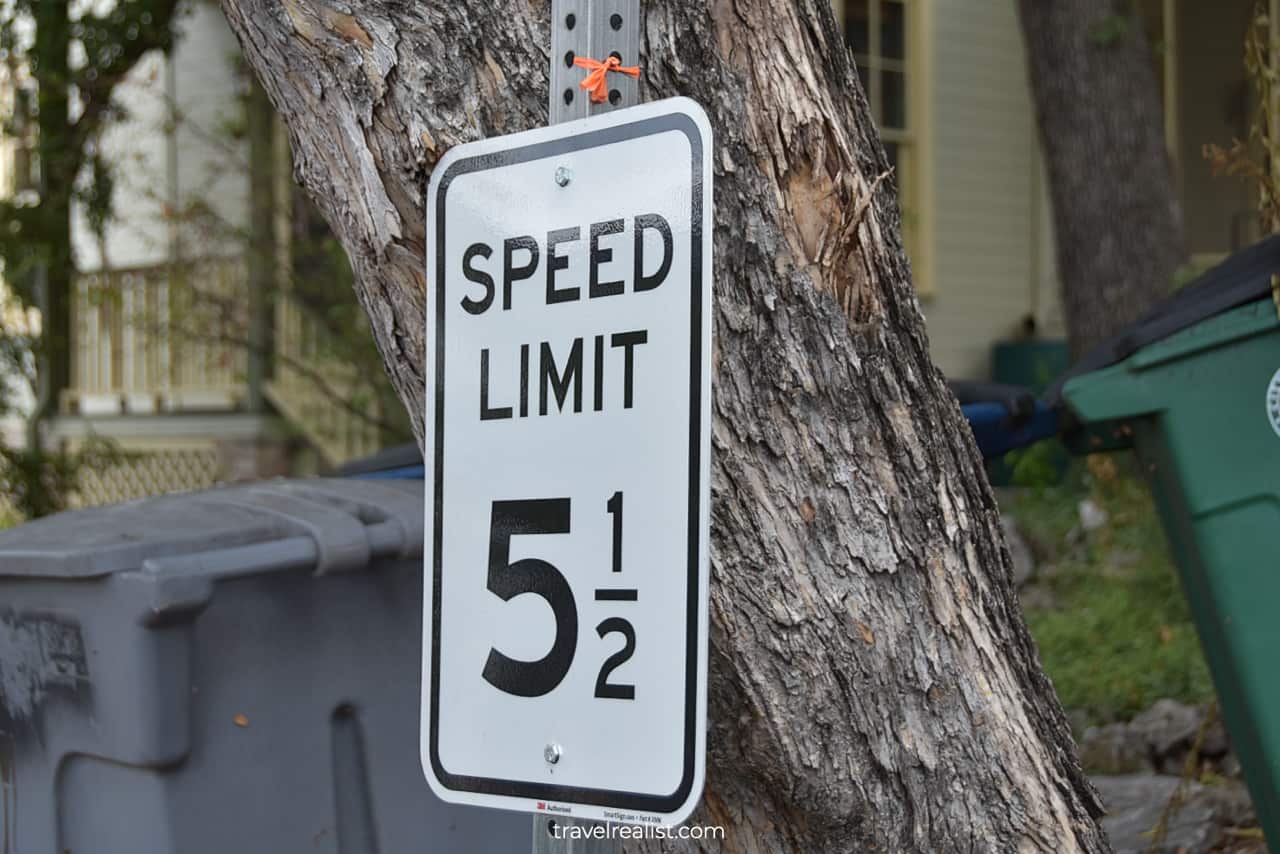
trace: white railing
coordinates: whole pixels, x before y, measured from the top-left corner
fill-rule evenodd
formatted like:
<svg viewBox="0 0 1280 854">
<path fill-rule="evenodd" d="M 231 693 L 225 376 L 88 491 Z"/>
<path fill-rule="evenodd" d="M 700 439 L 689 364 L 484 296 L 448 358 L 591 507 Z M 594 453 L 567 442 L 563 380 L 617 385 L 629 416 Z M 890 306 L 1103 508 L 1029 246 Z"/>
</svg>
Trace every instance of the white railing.
<svg viewBox="0 0 1280 854">
<path fill-rule="evenodd" d="M 243 403 L 248 390 L 249 319 L 245 267 L 242 259 L 200 261 L 181 267 L 168 266 L 82 274 L 76 279 L 73 319 L 72 387 L 63 396 L 63 411 L 88 415 L 166 413 L 196 411 L 233 411 Z M 383 445 L 377 398 L 360 371 L 336 356 L 332 333 L 287 293 L 276 298 L 273 373 L 263 390 L 276 409 L 333 465 L 372 453 Z"/>
<path fill-rule="evenodd" d="M 266 384 L 265 391 L 271 401 L 320 452 L 327 464 L 334 465 L 373 453 L 383 446 L 377 399 L 367 378 L 361 376 L 359 370 L 334 355 L 333 334 L 296 299 L 285 293 L 276 303 L 274 340 L 275 356 L 273 376 Z"/>
<path fill-rule="evenodd" d="M 63 394 L 63 411 L 85 414 L 113 414 L 235 409 L 244 396 L 247 359 L 247 304 L 242 260 L 203 260 L 186 265 L 87 273 L 77 276 L 72 310 L 74 335 L 72 353 L 71 388 Z"/>
</svg>

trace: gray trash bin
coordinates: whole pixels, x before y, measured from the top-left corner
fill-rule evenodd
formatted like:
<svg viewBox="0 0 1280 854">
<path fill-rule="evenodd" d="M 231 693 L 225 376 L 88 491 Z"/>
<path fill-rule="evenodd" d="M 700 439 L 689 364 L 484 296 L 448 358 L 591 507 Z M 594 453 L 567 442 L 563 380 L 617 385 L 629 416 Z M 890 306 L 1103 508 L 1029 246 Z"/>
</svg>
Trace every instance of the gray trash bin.
<svg viewBox="0 0 1280 854">
<path fill-rule="evenodd" d="M 529 848 L 530 824 L 527 816 L 446 805 L 431 794 L 419 765 L 423 491 L 421 481 L 301 480 L 268 482 L 65 513 L 0 533 L 0 854 L 287 854 L 291 852 L 465 854 L 524 852 Z"/>
</svg>

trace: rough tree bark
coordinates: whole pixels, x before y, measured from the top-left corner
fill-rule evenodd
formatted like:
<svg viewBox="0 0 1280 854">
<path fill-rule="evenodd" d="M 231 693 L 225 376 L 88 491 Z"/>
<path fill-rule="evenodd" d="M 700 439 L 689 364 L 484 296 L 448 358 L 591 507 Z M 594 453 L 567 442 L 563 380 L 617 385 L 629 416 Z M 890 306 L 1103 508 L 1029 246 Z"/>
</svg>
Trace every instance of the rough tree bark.
<svg viewBox="0 0 1280 854">
<path fill-rule="evenodd" d="M 70 385 L 72 328 L 71 301 L 74 271 L 71 222 L 72 188 L 81 161 L 76 155 L 69 113 L 70 73 L 69 69 L 70 17 L 66 4 L 42 4 L 36 9 L 34 54 L 41 81 L 38 92 L 38 153 L 41 166 L 41 249 L 44 253 L 37 303 L 42 316 L 42 334 L 39 346 L 37 404 L 27 437 L 34 450 L 44 447 L 41 423 L 56 414 L 59 394 Z"/>
<path fill-rule="evenodd" d="M 727 826 L 727 841 L 702 844 L 721 851 L 1103 850 L 1096 797 L 1080 770 L 1068 727 L 1019 613 L 994 503 L 964 419 L 931 361 L 899 234 L 899 218 L 878 139 L 827 0 L 646 0 L 642 62 L 648 99 L 686 93 L 704 104 L 716 131 L 714 433 L 712 511 L 712 649 L 708 784 L 698 820 Z M 421 437 L 424 396 L 424 188 L 432 166 L 452 144 L 546 124 L 549 4 L 524 0 L 403 3 L 398 0 L 354 0 L 330 7 L 319 0 L 222 0 L 248 59 L 289 126 L 298 177 L 314 196 L 349 253 L 389 371 Z"/>
<path fill-rule="evenodd" d="M 1072 352 L 1078 356 L 1124 327 L 1172 291 L 1175 272 L 1187 257 L 1181 214 L 1164 137 L 1162 109 L 1151 49 L 1135 4 L 1113 0 L 1020 0 L 1019 5 L 1034 99 L 1051 190 L 1061 291 Z"/>
</svg>

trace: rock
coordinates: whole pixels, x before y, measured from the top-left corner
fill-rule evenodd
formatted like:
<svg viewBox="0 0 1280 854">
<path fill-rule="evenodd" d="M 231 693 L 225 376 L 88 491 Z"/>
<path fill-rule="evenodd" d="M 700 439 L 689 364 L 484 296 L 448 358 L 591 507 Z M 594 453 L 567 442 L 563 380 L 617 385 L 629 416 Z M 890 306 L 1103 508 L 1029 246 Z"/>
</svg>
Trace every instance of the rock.
<svg viewBox="0 0 1280 854">
<path fill-rule="evenodd" d="M 1001 524 L 1005 541 L 1011 556 L 1014 581 L 1016 586 L 1020 587 L 1035 574 L 1035 560 L 1031 550 L 1012 517 L 1006 514 L 1001 514 Z"/>
<path fill-rule="evenodd" d="M 1219 764 L 1219 770 L 1222 775 L 1231 778 L 1238 779 L 1242 778 L 1243 770 L 1241 765 L 1238 759 L 1232 751 L 1225 755 Z"/>
<path fill-rule="evenodd" d="M 1224 828 L 1242 828 L 1257 827 L 1258 817 L 1247 787 L 1244 783 L 1237 781 L 1223 781 L 1208 785 L 1199 786 L 1199 797 L 1212 807 L 1215 814 L 1222 823 Z"/>
<path fill-rule="evenodd" d="M 1152 830 L 1157 826 L 1179 782 L 1178 778 L 1164 775 L 1139 774 L 1113 777 L 1094 777 L 1092 781 L 1102 799 L 1107 812 L 1101 823 L 1116 854 L 1138 854 L 1150 851 L 1195 854 L 1206 854 L 1221 837 L 1221 829 L 1214 823 L 1208 810 L 1185 804 L 1170 822 L 1162 846 L 1153 846 Z"/>
<path fill-rule="evenodd" d="M 1096 502 L 1092 499 L 1084 499 L 1078 503 L 1078 512 L 1081 528 L 1087 533 L 1100 529 L 1108 523 L 1108 513 Z"/>
<path fill-rule="evenodd" d="M 1256 825 L 1256 816 L 1247 792 L 1242 785 L 1233 781 L 1211 786 L 1187 782 L 1181 806 L 1169 816 L 1161 844 L 1153 846 L 1152 831 L 1161 821 L 1180 782 L 1178 777 L 1145 773 L 1119 776 L 1100 776 L 1091 778 L 1107 809 L 1102 826 L 1117 854 L 1137 854 L 1149 851 L 1194 854 L 1206 854 L 1230 840 L 1229 829 Z"/>
<path fill-rule="evenodd" d="M 1202 756 L 1212 758 L 1225 757 L 1230 751 L 1230 740 L 1223 721 L 1219 714 L 1205 732 L 1200 751 Z"/>
<path fill-rule="evenodd" d="M 1170 699 L 1161 699 L 1132 719 L 1128 726 L 1135 737 L 1141 739 L 1154 757 L 1159 760 L 1183 758 L 1193 742 L 1203 720 L 1203 713 L 1200 709 L 1182 704 Z"/>
<path fill-rule="evenodd" d="M 1170 699 L 1161 699 L 1128 722 L 1077 730 L 1082 763 L 1089 773 L 1122 774 L 1138 771 L 1151 771 L 1179 777 L 1183 772 L 1188 755 L 1200 732 L 1208 708 L 1185 705 Z M 1198 766 L 1231 777 L 1238 776 L 1239 763 L 1229 757 L 1230 742 L 1221 718 L 1216 718 L 1204 732 L 1200 747 Z"/>
<path fill-rule="evenodd" d="M 1083 767 L 1090 773 L 1117 775 L 1153 770 L 1145 743 L 1134 738 L 1128 725 L 1123 723 L 1114 723 L 1099 727 L 1088 727 L 1079 741 L 1080 757 Z"/>
</svg>

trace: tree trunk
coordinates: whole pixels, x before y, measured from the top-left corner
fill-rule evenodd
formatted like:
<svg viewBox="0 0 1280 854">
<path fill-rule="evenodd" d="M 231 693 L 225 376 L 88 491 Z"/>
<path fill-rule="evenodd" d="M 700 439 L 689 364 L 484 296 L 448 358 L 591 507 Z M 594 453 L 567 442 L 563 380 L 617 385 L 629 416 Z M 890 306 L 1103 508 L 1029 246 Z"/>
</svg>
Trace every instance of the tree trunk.
<svg viewBox="0 0 1280 854">
<path fill-rule="evenodd" d="M 1175 271 L 1186 259 L 1186 242 L 1164 134 L 1162 109 L 1151 49 L 1135 4 L 1113 0 L 1019 0 L 1031 82 L 1052 195 L 1059 276 L 1071 348 L 1077 357 L 1123 328 L 1172 291 Z"/>
<path fill-rule="evenodd" d="M 71 194 L 80 161 L 75 152 L 69 114 L 69 77 L 70 21 L 67 3 L 38 4 L 35 20 L 35 56 L 39 82 L 37 142 L 40 166 L 40 262 L 38 303 L 42 327 L 37 358 L 38 372 L 37 403 L 29 432 L 30 448 L 36 451 L 43 449 L 42 423 L 56 415 L 61 393 L 70 386 L 72 328 L 70 303 L 74 274 L 71 226 Z"/>
<path fill-rule="evenodd" d="M 711 658 L 708 784 L 697 820 L 728 827 L 721 851 L 986 850 L 1103 850 L 1096 797 L 1080 771 L 1068 727 L 1021 617 L 992 497 L 967 425 L 931 361 L 901 242 L 898 215 L 883 153 L 827 0 L 646 1 L 641 62 L 647 99 L 687 94 L 705 106 L 716 132 Z M 222 0 L 232 27 L 290 131 L 298 177 L 314 196 L 353 260 L 358 288 L 391 375 L 421 437 L 424 403 L 424 189 L 433 163 L 454 144 L 546 124 L 549 6 L 520 0 L 416 3 L 354 0 L 341 11 L 312 0 Z M 667 842 L 667 850 L 697 850 L 697 844 Z"/>
</svg>

